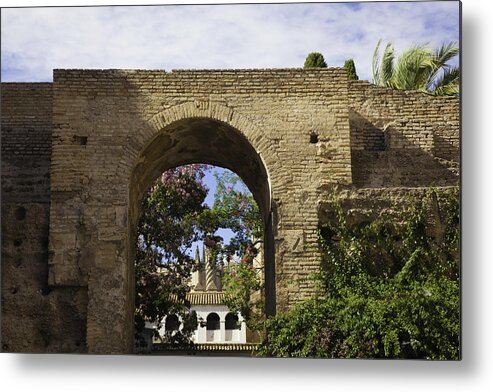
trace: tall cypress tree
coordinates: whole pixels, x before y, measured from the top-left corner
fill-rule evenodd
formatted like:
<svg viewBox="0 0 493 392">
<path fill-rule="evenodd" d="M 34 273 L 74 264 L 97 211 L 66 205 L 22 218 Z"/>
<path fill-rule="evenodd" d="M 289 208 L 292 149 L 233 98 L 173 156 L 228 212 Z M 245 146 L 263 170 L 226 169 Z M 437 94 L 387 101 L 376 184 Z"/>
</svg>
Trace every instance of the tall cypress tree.
<svg viewBox="0 0 493 392">
<path fill-rule="evenodd" d="M 326 63 L 322 54 L 317 52 L 311 52 L 307 57 L 304 64 L 304 68 L 327 68 L 327 63 Z"/>
<path fill-rule="evenodd" d="M 345 61 L 344 66 L 344 67 L 347 71 L 348 79 L 351 80 L 357 80 L 359 79 L 357 74 L 356 72 L 356 68 L 353 59 L 349 59 Z"/>
</svg>

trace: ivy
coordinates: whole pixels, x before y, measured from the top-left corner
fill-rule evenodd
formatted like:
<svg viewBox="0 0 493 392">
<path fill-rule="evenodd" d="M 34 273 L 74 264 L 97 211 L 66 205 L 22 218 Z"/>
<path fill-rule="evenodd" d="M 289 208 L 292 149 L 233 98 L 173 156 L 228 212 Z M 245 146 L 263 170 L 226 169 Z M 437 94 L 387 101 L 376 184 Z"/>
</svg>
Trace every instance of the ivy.
<svg viewBox="0 0 493 392">
<path fill-rule="evenodd" d="M 459 286 L 459 195 L 457 189 L 444 192 L 439 203 L 436 192 L 431 188 L 422 200 L 411 199 L 397 208 L 400 212 L 395 216 L 384 215 L 372 222 L 349 225 L 335 193 L 331 194 L 330 204 L 334 212 L 332 223 L 320 228 L 319 236 L 324 254 L 324 269 L 316 277 L 318 292 L 315 297 L 296 306 L 288 313 L 275 316 L 266 321 L 268 337 L 259 351 L 260 355 L 338 358 L 400 358 L 459 359 Z"/>
</svg>

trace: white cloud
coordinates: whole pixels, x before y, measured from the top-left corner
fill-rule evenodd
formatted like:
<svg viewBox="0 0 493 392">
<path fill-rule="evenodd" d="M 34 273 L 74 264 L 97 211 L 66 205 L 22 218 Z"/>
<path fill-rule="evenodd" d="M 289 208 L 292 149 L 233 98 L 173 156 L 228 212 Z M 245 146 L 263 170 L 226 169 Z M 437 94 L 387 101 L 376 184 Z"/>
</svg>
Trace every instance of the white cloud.
<svg viewBox="0 0 493 392">
<path fill-rule="evenodd" d="M 322 52 L 329 66 L 341 66 L 346 58 L 354 58 L 360 78 L 370 78 L 372 52 L 379 38 L 393 42 L 398 52 L 414 43 L 428 42 L 433 46 L 452 40 L 459 41 L 458 2 L 437 2 L 342 4 L 338 3 L 174 6 L 2 9 L 2 81 L 51 81 L 53 68 L 141 68 L 145 69 L 208 68 L 276 68 L 301 67 L 307 54 L 312 51 Z"/>
</svg>

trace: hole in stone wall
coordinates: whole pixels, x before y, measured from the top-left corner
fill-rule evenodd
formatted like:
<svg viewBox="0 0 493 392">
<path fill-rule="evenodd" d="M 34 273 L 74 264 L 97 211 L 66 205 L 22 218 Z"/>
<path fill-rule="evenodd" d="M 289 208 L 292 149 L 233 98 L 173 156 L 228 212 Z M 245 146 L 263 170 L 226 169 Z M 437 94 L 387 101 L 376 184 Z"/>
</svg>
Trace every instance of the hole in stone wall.
<svg viewBox="0 0 493 392">
<path fill-rule="evenodd" d="M 14 246 L 16 247 L 20 247 L 18 246 L 22 245 L 22 241 L 23 243 L 22 239 L 15 239 L 14 242 Z"/>
<path fill-rule="evenodd" d="M 83 145 L 87 145 L 88 136 L 81 136 L 75 135 L 73 136 L 74 144 Z"/>
<path fill-rule="evenodd" d="M 18 291 L 18 287 L 12 287 L 10 290 L 11 294 L 16 294 Z"/>
<path fill-rule="evenodd" d="M 318 135 L 314 132 L 312 132 L 310 136 L 310 142 L 311 144 L 315 144 L 318 143 Z"/>
<path fill-rule="evenodd" d="M 43 287 L 45 288 L 42 288 L 41 293 L 44 297 L 45 296 L 51 293 L 51 289 L 48 287 Z"/>
<path fill-rule="evenodd" d="M 22 257 L 16 257 L 15 259 L 14 257 L 13 263 L 14 267 L 19 268 L 22 264 Z"/>
<path fill-rule="evenodd" d="M 17 220 L 24 220 L 26 216 L 26 211 L 24 207 L 18 207 L 16 210 L 15 215 Z"/>
</svg>

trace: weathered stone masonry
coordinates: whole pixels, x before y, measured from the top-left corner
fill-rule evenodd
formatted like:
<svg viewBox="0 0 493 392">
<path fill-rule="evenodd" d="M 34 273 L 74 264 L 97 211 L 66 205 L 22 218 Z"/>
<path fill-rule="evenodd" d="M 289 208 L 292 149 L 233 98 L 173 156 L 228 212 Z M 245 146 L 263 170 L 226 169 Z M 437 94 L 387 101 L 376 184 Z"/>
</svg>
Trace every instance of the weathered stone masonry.
<svg viewBox="0 0 493 392">
<path fill-rule="evenodd" d="M 133 257 L 136 225 L 142 194 L 161 171 L 183 164 L 200 161 L 227 167 L 238 173 L 252 190 L 264 217 L 267 297 L 269 311 L 281 311 L 313 292 L 309 281 L 302 280 L 321 265 L 316 228 L 325 220 L 324 194 L 335 183 L 354 210 L 367 215 L 375 211 L 376 194 L 401 194 L 432 185 L 457 187 L 459 156 L 459 110 L 457 98 L 433 98 L 417 92 L 401 92 L 378 88 L 365 82 L 347 82 L 344 69 L 277 70 L 139 71 L 109 70 L 54 70 L 54 83 L 2 83 L 2 349 L 6 351 L 84 351 L 106 353 L 131 352 L 133 340 Z"/>
<path fill-rule="evenodd" d="M 1 83 L 1 124 L 2 184 L 1 205 L 2 235 L 1 294 L 2 316 L 1 323 L 2 351 L 25 352 L 58 352 L 63 351 L 76 352 L 85 350 L 85 329 L 87 301 L 87 289 L 79 286 L 53 288 L 48 285 L 48 248 L 50 193 L 50 171 L 52 112 L 52 83 Z"/>
<path fill-rule="evenodd" d="M 349 117 L 351 132 L 351 147 L 353 184 L 359 187 L 414 187 L 426 185 L 445 186 L 457 183 L 459 171 L 459 100 L 455 97 L 431 97 L 415 91 L 397 91 L 374 86 L 364 81 L 351 81 L 349 91 Z"/>
</svg>

